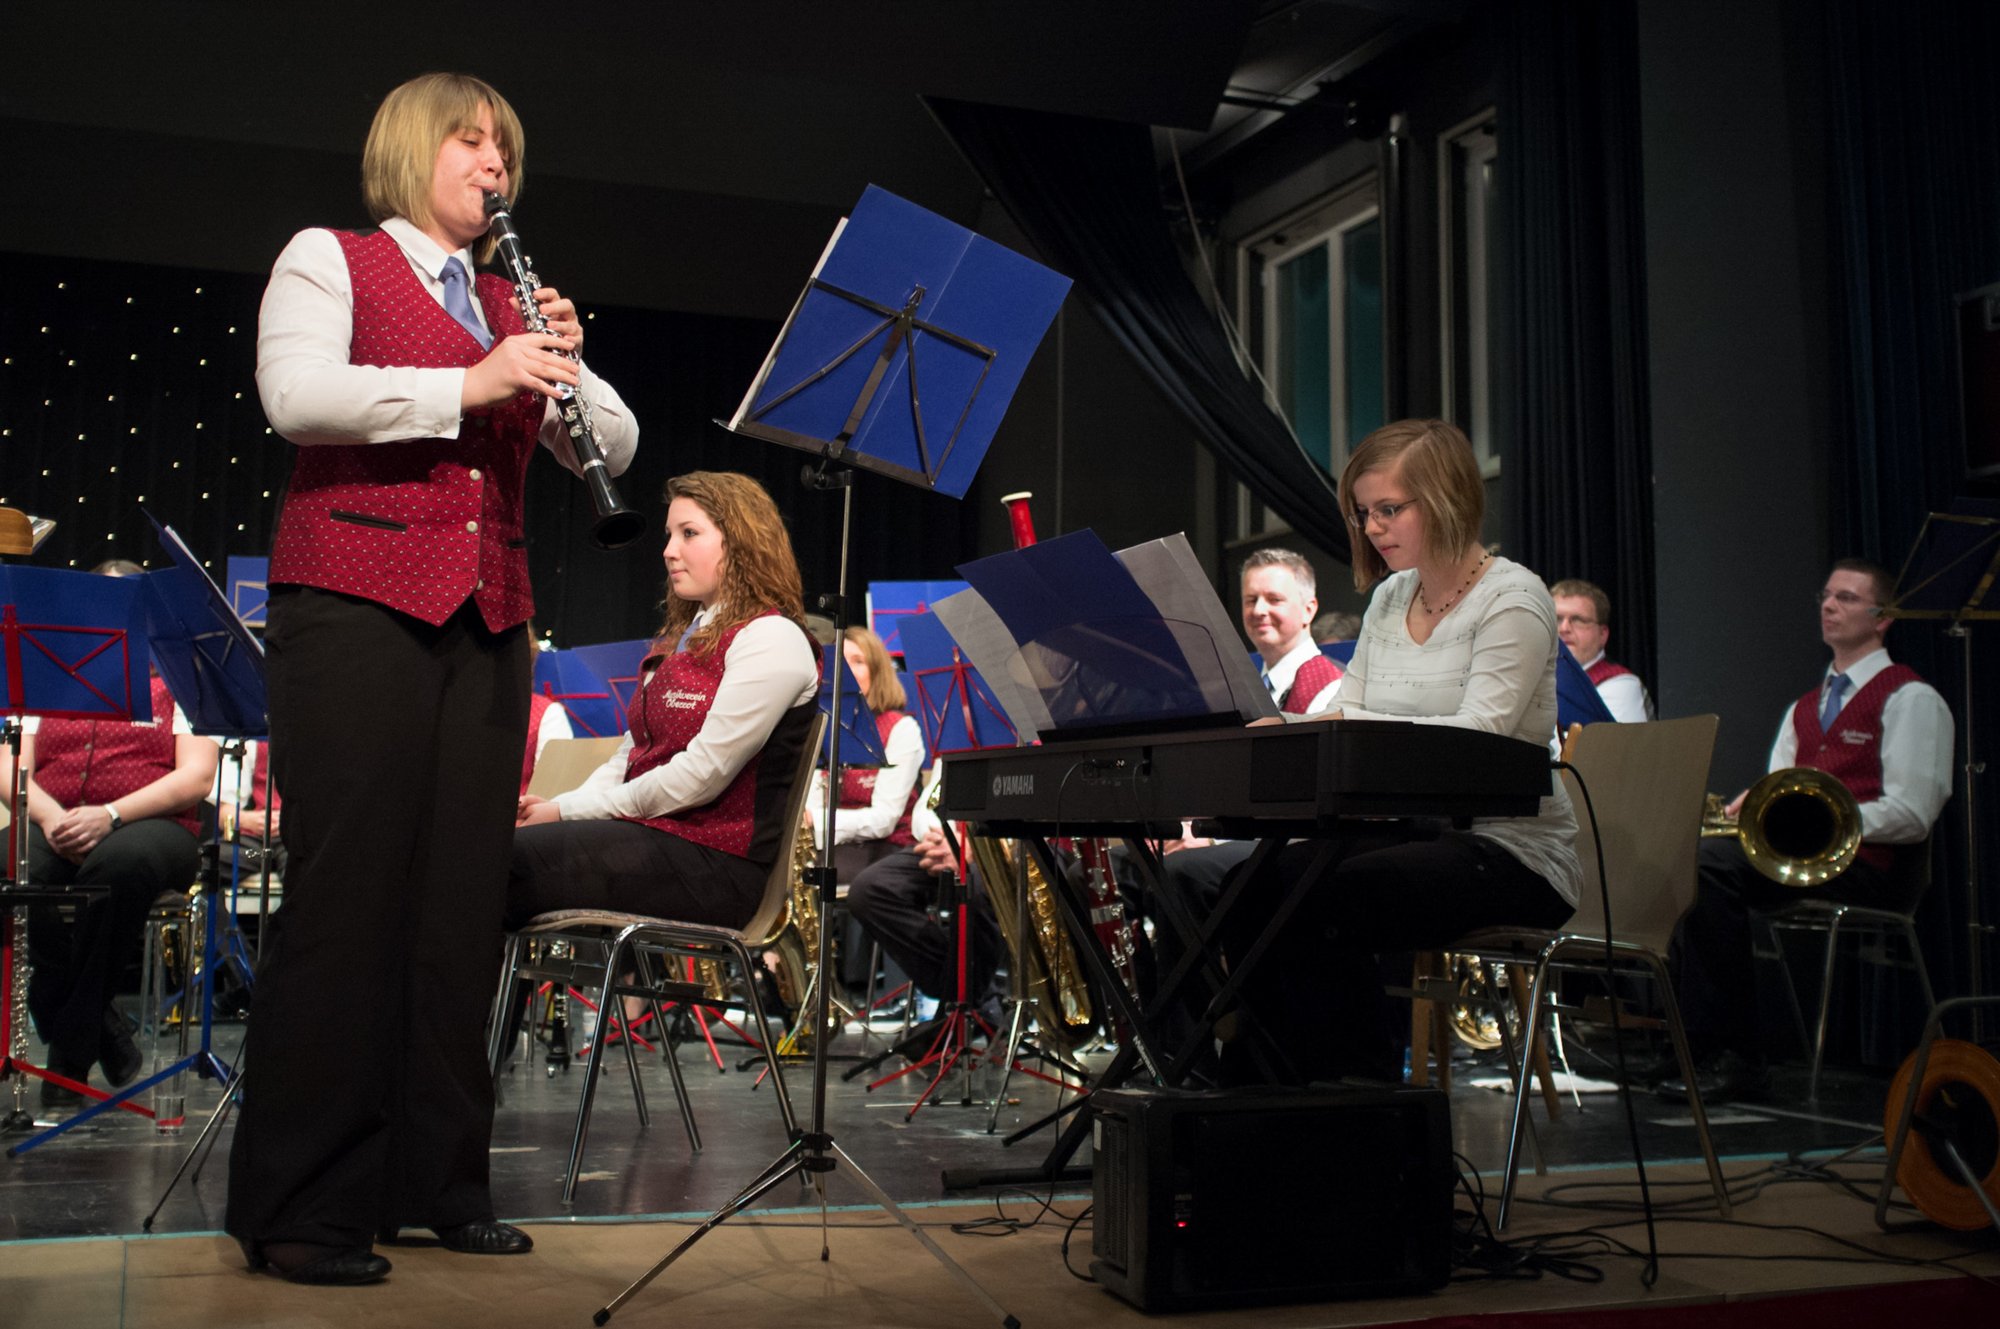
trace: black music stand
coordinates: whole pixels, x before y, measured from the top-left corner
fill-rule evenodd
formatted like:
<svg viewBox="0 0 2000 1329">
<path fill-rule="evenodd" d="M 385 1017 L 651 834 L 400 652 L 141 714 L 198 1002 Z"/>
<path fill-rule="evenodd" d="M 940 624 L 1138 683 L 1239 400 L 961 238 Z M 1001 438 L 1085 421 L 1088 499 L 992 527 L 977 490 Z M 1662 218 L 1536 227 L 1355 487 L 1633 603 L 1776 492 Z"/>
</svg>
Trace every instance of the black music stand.
<svg viewBox="0 0 2000 1329">
<path fill-rule="evenodd" d="M 1966 850 L 1965 916 L 1968 950 L 1968 979 L 1971 995 L 1985 995 L 1986 948 L 1991 925 L 1980 922 L 1980 874 L 1976 814 L 1976 787 L 1984 764 L 1977 759 L 1973 701 L 1974 658 L 1971 623 L 2000 619 L 2000 598 L 1993 594 L 1996 576 L 2000 576 L 2000 505 L 1987 500 L 1960 499 L 1950 511 L 1928 513 L 1899 575 L 1897 595 L 1882 611 L 1887 618 L 1945 621 L 1945 635 L 1958 639 L 1963 657 L 1958 715 L 1964 731 L 1960 748 L 1966 789 L 1962 800 Z M 1975 1042 L 1982 1035 L 1983 1007 L 1972 1007 L 1972 1025 Z"/>
<path fill-rule="evenodd" d="M 240 756 L 245 738 L 268 733 L 262 646 L 244 625 L 219 587 L 210 579 L 175 531 L 147 515 L 174 565 L 139 577 L 103 581 L 142 581 L 149 641 L 162 675 L 196 735 L 232 740 Z M 224 1100 L 190 1152 L 190 1158 L 210 1136 L 241 1083 L 212 1048 L 215 971 L 225 960 L 218 917 L 223 906 L 219 869 L 206 884 L 199 1003 L 201 1025 L 198 1049 L 7 1151 L 10 1157 L 24 1153 L 190 1070 L 225 1085 Z M 227 960 L 237 965 L 247 986 L 253 976 L 241 949 Z"/>
<path fill-rule="evenodd" d="M 20 905 L 82 901 L 102 892 L 87 888 L 34 886 L 27 851 L 26 775 L 20 764 L 23 721 L 27 716 L 132 722 L 151 715 L 141 587 L 133 581 L 67 570 L 0 565 L 0 708 L 9 772 L 6 876 L 0 879 L 0 902 L 10 915 L 0 979 L 0 1078 L 13 1084 L 13 1102 L 0 1127 L 10 1133 L 34 1130 L 34 1121 L 24 1102 L 26 1079 L 30 1074 L 148 1117 L 153 1113 L 29 1062 L 23 1012 L 27 985 L 23 962 L 26 928 Z M 67 1122 L 6 1150 L 9 1158 L 34 1147 L 72 1123 Z"/>
<path fill-rule="evenodd" d="M 847 623 L 846 586 L 853 489 L 851 465 L 955 497 L 964 496 L 1030 359 L 1068 290 L 1068 279 L 872 185 L 849 217 L 840 224 L 728 429 L 809 452 L 819 460 L 802 474 L 808 488 L 842 494 L 837 589 L 817 602 L 834 620 L 834 641 L 842 641 Z M 1019 1324 L 840 1148 L 826 1127 L 828 1038 L 815 1039 L 811 1127 L 717 1212 L 593 1317 L 598 1325 L 710 1231 L 793 1175 L 812 1182 L 822 1203 L 822 1260 L 826 1260 L 826 1176 L 842 1167 L 873 1201 L 899 1223 L 994 1316 L 1011 1329 Z M 814 874 L 824 922 L 835 897 L 829 833 Z M 814 1029 L 828 1027 L 830 984 L 820 983 Z M 822 925 L 816 963 L 822 973 L 829 962 L 831 929 Z M 837 788 L 828 780 L 824 825 L 833 826 Z M 920 397 L 916 383 L 921 363 L 925 387 Z M 838 714 L 838 679 L 831 699 Z"/>
</svg>

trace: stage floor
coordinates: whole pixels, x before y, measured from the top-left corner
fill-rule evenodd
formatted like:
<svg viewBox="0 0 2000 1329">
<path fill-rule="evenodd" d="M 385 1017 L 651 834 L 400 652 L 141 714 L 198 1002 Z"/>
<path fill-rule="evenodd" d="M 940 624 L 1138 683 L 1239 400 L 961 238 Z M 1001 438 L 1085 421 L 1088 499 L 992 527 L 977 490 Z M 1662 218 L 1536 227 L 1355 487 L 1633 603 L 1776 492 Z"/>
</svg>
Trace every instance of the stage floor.
<svg viewBox="0 0 2000 1329">
<path fill-rule="evenodd" d="M 10 1323 L 97 1326 L 330 1324 L 365 1312 L 373 1329 L 397 1326 L 579 1324 L 779 1154 L 785 1145 L 771 1091 L 726 1055 L 726 1072 L 689 1045 L 680 1054 L 705 1147 L 692 1154 L 656 1053 L 644 1067 L 653 1124 L 640 1129 L 621 1055 L 607 1064 L 575 1206 L 563 1207 L 560 1187 L 583 1069 L 550 1076 L 537 1061 L 512 1070 L 496 1123 L 492 1174 L 499 1213 L 534 1229 L 538 1253 L 522 1260 L 469 1259 L 418 1246 L 388 1251 L 397 1266 L 388 1288 L 312 1293 L 246 1274 L 233 1244 L 220 1237 L 228 1136 L 197 1182 L 182 1180 L 161 1209 L 151 1237 L 136 1237 L 220 1091 L 209 1083 L 190 1087 L 188 1134 L 162 1138 L 145 1119 L 112 1113 L 8 1162 L 0 1174 L 0 1302 Z M 1670 1257 L 1649 1291 L 1632 1257 L 1590 1255 L 1605 1281 L 1461 1282 L 1429 1297 L 1176 1316 L 1176 1323 L 1295 1326 L 1375 1323 L 1555 1307 L 1659 1305 L 1950 1273 L 1901 1261 L 1973 1254 L 1962 1266 L 2000 1274 L 1993 1234 L 1880 1234 L 1871 1221 L 1880 1150 L 1825 1166 L 1840 1151 L 1864 1146 L 1879 1129 L 1884 1077 L 1829 1070 L 1818 1105 L 1804 1105 L 1804 1072 L 1780 1070 L 1767 1100 L 1715 1110 L 1711 1119 L 1727 1173 L 1744 1198 L 1733 1224 L 1715 1222 L 1686 1109 L 1644 1095 L 1635 1100 Z M 1088 1204 L 1088 1184 L 946 1194 L 942 1170 L 1027 1168 L 1045 1159 L 1050 1131 L 1009 1148 L 988 1131 L 985 1101 L 965 1106 L 962 1076 L 910 1120 L 917 1076 L 868 1092 L 836 1063 L 826 1116 L 838 1144 L 1024 1324 L 1130 1324 L 1140 1314 L 1065 1270 L 1064 1237 Z M 618 1323 L 980 1324 L 983 1308 L 844 1177 L 835 1183 L 832 1261 L 821 1264 L 810 1192 L 787 1180 L 759 1208 L 708 1237 L 617 1317 Z M 1527 1197 L 1508 1237 L 1598 1227 L 1641 1247 L 1629 1142 L 1616 1095 L 1588 1094 L 1551 1125 L 1535 1110 L 1551 1175 L 1523 1180 Z M 1497 1067 L 1461 1059 L 1452 1100 L 1455 1146 L 1496 1192 L 1506 1130 L 1506 1097 L 1470 1083 Z M 1270 1206 L 1279 1212 L 1339 1183 L 1301 1159 L 1271 1159 Z M 1057 1104 L 1055 1087 L 1015 1074 L 999 1131 L 1035 1120 Z M 1087 1273 L 1090 1220 L 1084 1218 L 1067 1245 L 1070 1270 Z M 1803 1224 L 1892 1257 L 1892 1264 L 1807 1232 L 1771 1232 L 1769 1224 Z M 810 1078 L 799 1069 L 791 1087 L 801 1119 L 810 1116 Z M 952 1225 L 1003 1215 L 1015 1221 L 961 1235 Z M 239 1032 L 224 1025 L 216 1042 L 229 1057 Z M 980 1072 L 977 1094 L 991 1093 L 992 1071 Z M 844 1053 L 860 1047 L 853 1032 L 835 1044 Z"/>
</svg>

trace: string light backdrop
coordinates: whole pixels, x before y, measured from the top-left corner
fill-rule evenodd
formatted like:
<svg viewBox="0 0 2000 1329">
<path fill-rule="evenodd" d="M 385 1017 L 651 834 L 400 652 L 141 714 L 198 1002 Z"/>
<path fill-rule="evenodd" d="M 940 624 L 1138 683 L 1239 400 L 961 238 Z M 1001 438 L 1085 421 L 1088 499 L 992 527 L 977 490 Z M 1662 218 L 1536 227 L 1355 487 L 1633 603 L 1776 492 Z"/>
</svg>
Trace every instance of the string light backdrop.
<svg viewBox="0 0 2000 1329">
<path fill-rule="evenodd" d="M 0 280 L 9 296 L 0 312 L 0 502 L 58 522 L 35 562 L 86 569 L 115 556 L 157 567 L 162 559 L 139 505 L 177 529 L 219 582 L 229 555 L 266 555 L 293 447 L 270 430 L 254 381 L 256 316 L 266 276 L 0 253 Z M 837 509 L 800 489 L 797 454 L 730 436 L 712 422 L 732 411 L 776 333 L 771 321 L 620 308 L 584 299 L 589 363 L 616 387 L 641 421 L 640 453 L 619 486 L 629 506 L 655 513 L 667 476 L 695 469 L 743 470 L 769 487 L 792 530 L 808 593 L 833 586 Z M 592 508 L 583 485 L 540 456 L 530 470 L 527 528 L 539 630 L 564 646 L 645 636 L 657 626 L 663 579 L 656 537 L 611 554 L 588 547 Z M 856 591 L 869 580 L 949 577 L 952 564 L 974 555 L 976 527 L 956 502 L 864 475 L 857 477 L 857 524 L 849 586 Z"/>
</svg>

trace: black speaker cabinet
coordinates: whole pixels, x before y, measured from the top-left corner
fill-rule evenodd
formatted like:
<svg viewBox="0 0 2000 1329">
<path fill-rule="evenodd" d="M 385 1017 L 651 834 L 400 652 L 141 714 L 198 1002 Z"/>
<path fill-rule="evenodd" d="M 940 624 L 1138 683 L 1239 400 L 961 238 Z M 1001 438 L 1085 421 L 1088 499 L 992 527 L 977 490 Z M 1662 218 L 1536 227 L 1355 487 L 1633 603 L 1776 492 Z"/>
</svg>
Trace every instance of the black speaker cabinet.
<svg viewBox="0 0 2000 1329">
<path fill-rule="evenodd" d="M 1443 1285 L 1449 1273 L 1454 1184 L 1447 1098 L 1434 1088 L 1380 1087 L 1218 1091 L 1116 1090 L 1095 1096 L 1093 1277 L 1109 1291 L 1145 1311 L 1217 1309 L 1267 1303 L 1406 1294 Z"/>
</svg>

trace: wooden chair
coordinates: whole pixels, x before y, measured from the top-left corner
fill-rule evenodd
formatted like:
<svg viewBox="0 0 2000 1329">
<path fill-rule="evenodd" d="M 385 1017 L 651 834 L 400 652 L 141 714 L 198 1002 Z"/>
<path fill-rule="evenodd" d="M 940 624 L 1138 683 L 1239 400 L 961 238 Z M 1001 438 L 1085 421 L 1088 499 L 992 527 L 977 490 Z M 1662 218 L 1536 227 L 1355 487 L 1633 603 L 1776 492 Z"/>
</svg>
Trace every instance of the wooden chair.
<svg viewBox="0 0 2000 1329">
<path fill-rule="evenodd" d="M 1548 974 L 1557 968 L 1604 974 L 1608 961 L 1617 974 L 1649 977 L 1657 983 L 1682 1077 L 1690 1085 L 1689 1105 L 1720 1212 L 1726 1218 L 1730 1210 L 1665 959 L 1675 924 L 1693 901 L 1702 804 L 1717 723 L 1715 715 L 1636 724 L 1597 724 L 1586 727 L 1575 741 L 1569 758 L 1594 804 L 1595 822 L 1576 778 L 1564 773 L 1579 825 L 1577 852 L 1583 871 L 1578 911 L 1561 930 L 1487 929 L 1454 942 L 1452 950 L 1528 968 L 1532 974 L 1525 1039 L 1532 1045 L 1553 1005 Z M 1513 1117 L 1496 1225 L 1504 1228 L 1511 1203 L 1529 1110 L 1524 1070 L 1516 1072 Z M 1604 902 L 1607 889 L 1611 914 L 1607 925 Z"/>
</svg>

